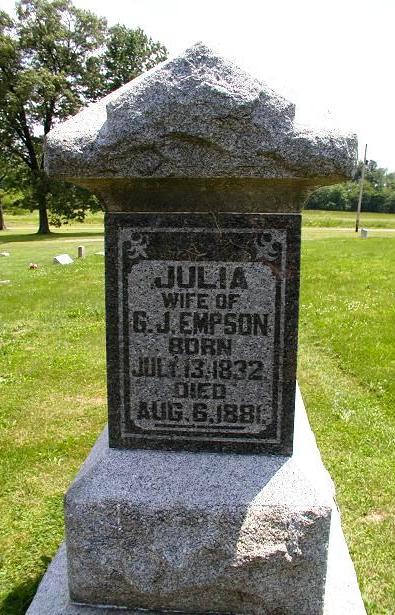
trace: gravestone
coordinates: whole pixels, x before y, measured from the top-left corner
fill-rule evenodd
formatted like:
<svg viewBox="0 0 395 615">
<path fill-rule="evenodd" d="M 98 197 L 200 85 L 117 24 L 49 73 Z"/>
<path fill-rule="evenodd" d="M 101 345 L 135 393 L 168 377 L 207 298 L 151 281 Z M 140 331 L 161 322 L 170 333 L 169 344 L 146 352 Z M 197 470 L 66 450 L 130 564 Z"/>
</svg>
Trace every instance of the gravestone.
<svg viewBox="0 0 395 615">
<path fill-rule="evenodd" d="M 77 249 L 77 257 L 80 258 L 84 258 L 86 250 L 85 251 L 85 246 L 78 246 Z"/>
<path fill-rule="evenodd" d="M 58 615 L 136 613 L 140 609 L 156 612 L 272 614 L 364 613 L 356 580 L 336 515 L 332 484 L 321 462 L 296 385 L 296 364 L 300 255 L 300 208 L 311 189 L 349 177 L 356 159 L 356 141 L 353 136 L 302 129 L 294 123 L 294 105 L 200 43 L 179 56 L 152 69 L 50 132 L 46 145 L 46 167 L 49 174 L 95 191 L 105 204 L 105 249 L 109 434 L 103 433 L 65 497 L 66 551 L 62 549 L 49 570 L 28 613 L 32 615 Z"/>
<path fill-rule="evenodd" d="M 72 264 L 74 262 L 70 255 L 66 254 L 62 254 L 55 256 L 53 259 L 53 264 L 57 264 L 64 265 Z"/>
</svg>

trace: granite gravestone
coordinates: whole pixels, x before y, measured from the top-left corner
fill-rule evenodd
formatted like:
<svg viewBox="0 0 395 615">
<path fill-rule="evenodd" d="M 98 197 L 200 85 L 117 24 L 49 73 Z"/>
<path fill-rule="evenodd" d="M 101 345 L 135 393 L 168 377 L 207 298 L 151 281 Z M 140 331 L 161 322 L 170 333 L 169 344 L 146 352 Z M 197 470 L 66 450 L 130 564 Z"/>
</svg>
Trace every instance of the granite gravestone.
<svg viewBox="0 0 395 615">
<path fill-rule="evenodd" d="M 141 608 L 156 612 L 267 614 L 273 612 L 306 615 L 364 613 L 350 561 L 342 568 L 336 554 L 347 552 L 333 505 L 333 488 L 319 457 L 299 395 L 294 403 L 300 244 L 300 209 L 307 194 L 317 186 L 349 176 L 356 157 L 356 141 L 353 136 L 302 129 L 294 123 L 294 106 L 223 58 L 199 44 L 141 76 L 50 132 L 46 147 L 46 168 L 51 175 L 91 188 L 106 205 L 106 294 L 110 448 L 103 434 L 67 494 L 65 506 L 67 559 L 62 549 L 43 582 L 28 615 L 113 614 L 118 606 L 127 614 Z"/>
</svg>

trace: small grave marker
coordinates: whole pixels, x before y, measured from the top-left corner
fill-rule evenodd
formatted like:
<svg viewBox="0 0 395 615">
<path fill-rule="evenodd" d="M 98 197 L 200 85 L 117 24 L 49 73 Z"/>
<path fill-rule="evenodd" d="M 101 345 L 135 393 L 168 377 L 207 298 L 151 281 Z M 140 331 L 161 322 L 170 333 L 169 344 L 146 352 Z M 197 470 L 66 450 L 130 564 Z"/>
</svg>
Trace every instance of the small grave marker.
<svg viewBox="0 0 395 615">
<path fill-rule="evenodd" d="M 64 265 L 68 265 L 73 263 L 74 262 L 70 255 L 66 254 L 62 254 L 55 256 L 53 259 L 53 263 L 55 264 Z"/>
<path fill-rule="evenodd" d="M 85 246 L 78 246 L 77 251 L 77 257 L 80 258 L 84 258 L 85 256 Z"/>
</svg>

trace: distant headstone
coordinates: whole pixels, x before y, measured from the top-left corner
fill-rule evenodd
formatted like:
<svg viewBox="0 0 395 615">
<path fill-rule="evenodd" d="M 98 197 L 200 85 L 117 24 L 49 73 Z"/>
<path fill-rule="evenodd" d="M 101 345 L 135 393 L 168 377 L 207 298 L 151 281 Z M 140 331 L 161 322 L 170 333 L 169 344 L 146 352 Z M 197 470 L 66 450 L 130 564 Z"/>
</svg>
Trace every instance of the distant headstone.
<svg viewBox="0 0 395 615">
<path fill-rule="evenodd" d="M 84 258 L 85 256 L 85 246 L 78 246 L 77 251 L 78 258 Z"/>
<path fill-rule="evenodd" d="M 0 257 L 9 257 L 10 255 L 10 253 L 5 251 L 4 252 L 0 252 Z"/>
<path fill-rule="evenodd" d="M 361 238 L 368 238 L 368 229 L 364 228 L 361 228 Z"/>
<path fill-rule="evenodd" d="M 11 280 L 0 280 L 0 284 L 3 285 L 7 285 L 11 283 Z"/>
<path fill-rule="evenodd" d="M 105 255 L 104 251 L 97 251 L 99 252 L 95 252 L 94 254 L 99 256 L 103 256 Z"/>
<path fill-rule="evenodd" d="M 66 254 L 62 254 L 55 256 L 53 259 L 53 263 L 55 264 L 66 265 L 71 264 L 74 262 L 70 255 Z"/>
<path fill-rule="evenodd" d="M 106 203 L 105 228 L 107 347 L 110 448 L 104 435 L 66 496 L 67 574 L 47 573 L 58 591 L 39 593 L 28 613 L 70 615 L 74 607 L 67 601 L 60 603 L 61 587 L 66 587 L 81 613 L 103 613 L 103 608 L 145 609 L 149 612 L 214 613 L 288 613 L 336 615 L 324 607 L 334 587 L 327 585 L 328 545 L 333 506 L 333 489 L 317 452 L 300 397 L 295 405 L 300 246 L 300 210 L 307 195 L 318 186 L 338 182 L 349 176 L 356 160 L 357 146 L 354 136 L 302 129 L 294 123 L 294 106 L 263 84 L 199 43 L 180 56 L 154 68 L 53 130 L 46 139 L 46 167 L 50 175 L 91 189 Z"/>
</svg>

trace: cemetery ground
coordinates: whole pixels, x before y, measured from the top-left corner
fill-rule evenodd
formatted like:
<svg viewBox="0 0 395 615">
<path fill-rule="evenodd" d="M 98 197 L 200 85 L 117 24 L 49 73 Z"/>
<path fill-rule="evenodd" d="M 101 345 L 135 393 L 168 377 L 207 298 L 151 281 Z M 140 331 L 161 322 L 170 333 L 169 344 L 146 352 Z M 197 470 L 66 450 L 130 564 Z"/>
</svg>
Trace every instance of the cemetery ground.
<svg viewBox="0 0 395 615">
<path fill-rule="evenodd" d="M 63 536 L 63 495 L 106 421 L 104 332 L 103 257 L 94 253 L 103 250 L 102 215 L 91 216 L 85 224 L 72 224 L 46 237 L 36 236 L 36 215 L 6 216 L 9 230 L 0 234 L 0 251 L 10 252 L 10 257 L 0 257 L 0 478 L 0 615 L 23 615 L 39 581 Z M 323 459 L 335 483 L 345 532 L 368 613 L 393 613 L 395 572 L 393 563 L 395 527 L 393 510 L 395 465 L 394 452 L 394 356 L 395 334 L 394 309 L 395 215 L 363 214 L 362 225 L 369 229 L 369 239 L 361 239 L 353 232 L 354 213 L 306 211 L 304 215 L 299 360 L 299 382 Z M 53 255 L 67 252 L 75 259 L 78 245 L 86 245 L 86 257 L 68 266 L 52 265 Z M 39 264 L 36 270 L 28 269 L 31 262 Z"/>
</svg>

